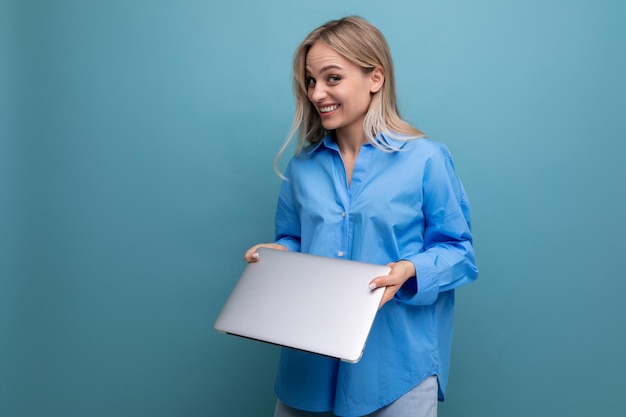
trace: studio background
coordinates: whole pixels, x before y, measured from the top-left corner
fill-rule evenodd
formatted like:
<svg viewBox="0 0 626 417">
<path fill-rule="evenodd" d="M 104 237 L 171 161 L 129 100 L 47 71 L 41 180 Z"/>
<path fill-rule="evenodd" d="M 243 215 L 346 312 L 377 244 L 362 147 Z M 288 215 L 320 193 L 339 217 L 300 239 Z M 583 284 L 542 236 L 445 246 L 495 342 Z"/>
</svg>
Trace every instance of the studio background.
<svg viewBox="0 0 626 417">
<path fill-rule="evenodd" d="M 272 171 L 272 160 L 290 128 L 293 111 L 290 64 L 295 46 L 311 29 L 330 19 L 357 13 L 378 26 L 386 36 L 394 56 L 401 113 L 433 139 L 448 144 L 470 199 L 480 280 L 458 291 L 450 386 L 440 410 L 441 417 L 623 416 L 622 390 L 626 366 L 624 239 L 626 232 L 626 186 L 624 181 L 626 70 L 626 3 L 617 0 L 439 1 L 210 1 L 206 0 L 152 1 L 4 0 L 0 6 L 0 415 L 9 417 L 134 416 L 270 416 L 274 405 L 273 383 L 278 348 L 213 332 L 212 324 L 245 264 L 241 255 L 252 244 L 273 239 L 273 214 L 280 180 Z"/>
</svg>

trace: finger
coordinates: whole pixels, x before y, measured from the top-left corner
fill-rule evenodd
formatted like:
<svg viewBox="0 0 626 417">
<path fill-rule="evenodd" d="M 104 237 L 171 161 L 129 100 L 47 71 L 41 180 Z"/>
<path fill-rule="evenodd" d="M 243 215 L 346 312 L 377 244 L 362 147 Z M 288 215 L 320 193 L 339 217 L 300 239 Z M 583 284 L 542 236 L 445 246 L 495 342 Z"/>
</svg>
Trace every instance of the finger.
<svg viewBox="0 0 626 417">
<path fill-rule="evenodd" d="M 399 284 L 398 283 L 398 277 L 397 277 L 392 274 L 389 275 L 376 277 L 371 282 L 370 280 L 369 286 L 371 290 L 373 290 L 380 287 L 386 287 Z"/>
<path fill-rule="evenodd" d="M 382 308 L 385 304 L 393 298 L 393 296 L 388 288 L 386 288 L 381 299 L 378 309 Z"/>
<path fill-rule="evenodd" d="M 382 284 L 380 279 L 378 278 L 376 278 L 369 283 L 369 289 L 373 291 L 374 290 L 380 287 L 382 287 L 386 285 Z"/>
<path fill-rule="evenodd" d="M 380 303 L 379 308 L 383 306 L 386 303 L 393 299 L 399 288 L 397 285 L 388 285 L 390 286 L 386 286 Z"/>
<path fill-rule="evenodd" d="M 393 271 L 394 270 L 390 270 L 389 274 L 387 275 L 375 277 L 371 282 L 370 280 L 369 286 L 370 290 L 373 290 L 377 288 L 386 286 L 390 285 L 390 277 Z M 389 266 L 391 265 L 390 263 Z"/>
<path fill-rule="evenodd" d="M 256 246 L 247 251 L 244 256 L 244 258 L 248 263 L 253 262 L 255 262 L 259 259 L 259 255 L 256 251 L 257 246 L 256 248 Z"/>
</svg>

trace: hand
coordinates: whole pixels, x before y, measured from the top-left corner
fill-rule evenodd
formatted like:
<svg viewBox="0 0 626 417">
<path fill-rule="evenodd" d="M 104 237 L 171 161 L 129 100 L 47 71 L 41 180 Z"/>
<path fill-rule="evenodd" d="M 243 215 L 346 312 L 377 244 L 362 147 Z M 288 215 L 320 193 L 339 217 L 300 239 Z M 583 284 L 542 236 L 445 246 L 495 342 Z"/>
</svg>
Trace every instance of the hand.
<svg viewBox="0 0 626 417">
<path fill-rule="evenodd" d="M 379 309 L 387 302 L 393 298 L 395 294 L 400 288 L 409 278 L 414 277 L 416 273 L 415 268 L 412 262 L 404 260 L 387 264 L 392 269 L 387 276 L 377 277 L 370 282 L 370 289 L 374 289 L 385 286 L 385 290 L 380 304 Z"/>
<path fill-rule="evenodd" d="M 259 259 L 259 254 L 256 252 L 258 248 L 263 247 L 272 249 L 283 250 L 289 250 L 285 246 L 278 244 L 270 243 L 265 244 L 258 244 L 252 247 L 244 254 L 244 258 L 248 263 L 255 262 Z"/>
</svg>

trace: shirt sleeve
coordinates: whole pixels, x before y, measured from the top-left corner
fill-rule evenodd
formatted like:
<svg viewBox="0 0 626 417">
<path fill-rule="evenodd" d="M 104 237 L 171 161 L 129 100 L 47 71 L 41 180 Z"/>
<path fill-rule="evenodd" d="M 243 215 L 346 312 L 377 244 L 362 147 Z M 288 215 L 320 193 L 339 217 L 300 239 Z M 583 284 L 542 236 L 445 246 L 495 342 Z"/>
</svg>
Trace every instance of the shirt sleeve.
<svg viewBox="0 0 626 417">
<path fill-rule="evenodd" d="M 290 251 L 301 252 L 301 227 L 299 214 L 294 199 L 291 179 L 292 173 L 292 160 L 288 165 L 285 176 L 281 184 L 275 217 L 275 221 L 276 243 L 283 245 Z"/>
<path fill-rule="evenodd" d="M 426 161 L 423 180 L 424 251 L 417 254 L 410 254 L 402 258 L 413 262 L 416 272 L 416 277 L 410 278 L 395 295 L 396 299 L 409 304 L 424 305 L 435 303 L 439 292 L 450 290 L 475 280 L 478 272 L 476 265 L 471 231 L 469 203 L 464 189 L 456 173 L 451 156 L 447 148 L 443 148 Z"/>
</svg>

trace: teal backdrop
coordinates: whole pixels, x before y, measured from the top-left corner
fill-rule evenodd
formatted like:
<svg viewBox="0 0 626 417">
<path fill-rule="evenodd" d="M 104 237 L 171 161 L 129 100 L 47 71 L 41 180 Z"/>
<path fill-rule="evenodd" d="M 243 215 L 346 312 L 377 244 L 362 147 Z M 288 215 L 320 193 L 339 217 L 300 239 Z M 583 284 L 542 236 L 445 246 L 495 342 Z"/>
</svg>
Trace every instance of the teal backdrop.
<svg viewBox="0 0 626 417">
<path fill-rule="evenodd" d="M 395 58 L 401 113 L 435 140 L 448 144 L 470 197 L 480 280 L 459 290 L 448 400 L 439 408 L 442 417 L 623 416 L 626 339 L 624 240 L 626 233 L 626 184 L 623 170 L 626 151 L 626 2 L 618 0 L 330 1 L 89 0 L 4 0 L 0 7 L 0 204 L 0 417 L 130 417 L 271 416 L 274 404 L 273 383 L 278 351 L 275 347 L 216 333 L 211 326 L 245 264 L 241 255 L 252 244 L 273 239 L 273 214 L 279 183 L 271 163 L 290 127 L 293 110 L 290 65 L 294 47 L 310 30 L 329 19 L 359 13 L 384 31 Z"/>
</svg>

